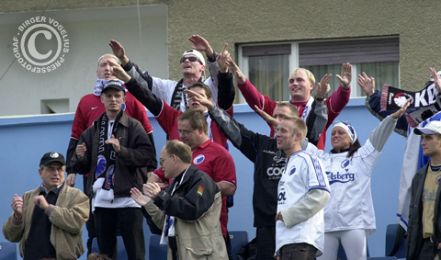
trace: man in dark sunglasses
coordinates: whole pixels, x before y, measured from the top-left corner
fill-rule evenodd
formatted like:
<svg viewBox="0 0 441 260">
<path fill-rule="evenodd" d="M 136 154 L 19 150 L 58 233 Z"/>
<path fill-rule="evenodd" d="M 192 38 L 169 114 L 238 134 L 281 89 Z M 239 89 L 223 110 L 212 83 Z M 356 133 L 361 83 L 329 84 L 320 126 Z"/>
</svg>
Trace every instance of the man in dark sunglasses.
<svg viewBox="0 0 441 260">
<path fill-rule="evenodd" d="M 148 87 L 154 94 L 174 108 L 184 112 L 188 106 L 188 101 L 184 95 L 184 91 L 187 87 L 192 85 L 197 82 L 201 82 L 210 87 L 212 94 L 212 100 L 217 104 L 218 96 L 218 84 L 217 80 L 218 68 L 216 62 L 216 54 L 208 41 L 199 35 L 192 35 L 189 39 L 193 45 L 193 49 L 184 52 L 180 60 L 180 67 L 183 78 L 178 81 L 163 79 L 151 76 L 148 72 L 141 69 L 129 59 L 122 44 L 114 40 L 110 41 L 109 45 L 112 49 L 113 53 L 119 58 L 124 69 L 133 78 L 144 87 Z M 228 109 L 232 103 L 232 99 L 222 100 L 219 106 L 223 109 Z M 211 77 L 204 79 L 206 66 L 208 65 Z M 202 51 L 204 52 L 208 60 L 208 64 L 206 64 Z"/>
</svg>

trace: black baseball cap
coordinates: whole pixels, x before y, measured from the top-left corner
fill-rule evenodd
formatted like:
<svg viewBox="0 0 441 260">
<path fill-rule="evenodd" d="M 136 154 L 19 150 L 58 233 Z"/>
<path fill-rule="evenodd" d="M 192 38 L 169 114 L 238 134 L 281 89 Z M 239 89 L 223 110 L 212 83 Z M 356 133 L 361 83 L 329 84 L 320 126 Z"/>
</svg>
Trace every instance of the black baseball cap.
<svg viewBox="0 0 441 260">
<path fill-rule="evenodd" d="M 60 153 L 56 152 L 48 152 L 44 154 L 40 161 L 40 166 L 47 166 L 52 163 L 55 162 L 61 163 L 62 165 L 66 165 L 64 156 Z"/>
<path fill-rule="evenodd" d="M 119 80 L 108 80 L 108 81 L 104 83 L 104 86 L 102 92 L 103 93 L 107 90 L 111 88 L 115 89 L 119 91 L 123 91 L 125 94 L 126 90 L 126 89 L 123 82 Z"/>
</svg>

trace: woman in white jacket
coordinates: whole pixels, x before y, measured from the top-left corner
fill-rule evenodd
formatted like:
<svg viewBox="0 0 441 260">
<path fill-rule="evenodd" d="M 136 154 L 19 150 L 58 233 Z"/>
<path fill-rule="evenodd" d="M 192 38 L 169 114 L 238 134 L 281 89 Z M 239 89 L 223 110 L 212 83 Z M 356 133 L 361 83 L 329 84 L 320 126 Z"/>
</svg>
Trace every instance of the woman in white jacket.
<svg viewBox="0 0 441 260">
<path fill-rule="evenodd" d="M 375 164 L 385 143 L 392 132 L 399 117 L 404 114 L 409 102 L 407 102 L 401 109 L 385 118 L 380 123 L 372 132 L 364 144 L 360 145 L 355 129 L 349 124 L 345 122 L 338 122 L 332 127 L 331 141 L 332 149 L 329 153 L 319 150 L 312 144 L 308 144 L 306 151 L 318 156 L 323 162 L 331 188 L 331 198 L 325 209 L 325 242 L 324 253 L 317 259 L 322 260 L 336 260 L 339 244 L 341 243 L 349 260 L 367 259 L 367 235 L 376 228 L 374 211 L 371 192 L 371 178 Z"/>
</svg>

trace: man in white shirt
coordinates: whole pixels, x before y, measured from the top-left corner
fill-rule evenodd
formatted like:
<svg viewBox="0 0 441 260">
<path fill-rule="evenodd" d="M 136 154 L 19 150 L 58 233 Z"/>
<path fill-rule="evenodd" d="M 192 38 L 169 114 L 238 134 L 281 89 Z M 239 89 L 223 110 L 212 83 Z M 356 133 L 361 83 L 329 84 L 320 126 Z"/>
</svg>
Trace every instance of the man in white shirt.
<svg viewBox="0 0 441 260">
<path fill-rule="evenodd" d="M 284 120 L 280 122 L 276 129 L 276 133 L 277 147 L 287 155 L 289 159 L 278 185 L 278 202 L 276 220 L 276 255 L 280 256 L 280 259 L 315 259 L 316 255 L 320 255 L 324 246 L 324 214 L 323 210 L 330 197 L 330 190 L 328 181 L 324 170 L 322 164 L 319 159 L 303 152 L 301 145 L 306 136 L 307 128 L 303 120 L 296 118 L 289 120 Z"/>
</svg>

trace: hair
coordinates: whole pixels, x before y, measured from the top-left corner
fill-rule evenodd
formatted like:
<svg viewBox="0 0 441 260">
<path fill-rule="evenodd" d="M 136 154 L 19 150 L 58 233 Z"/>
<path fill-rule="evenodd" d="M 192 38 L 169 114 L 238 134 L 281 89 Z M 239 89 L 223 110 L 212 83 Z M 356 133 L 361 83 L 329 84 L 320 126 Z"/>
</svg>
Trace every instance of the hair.
<svg viewBox="0 0 441 260">
<path fill-rule="evenodd" d="M 192 129 L 194 130 L 198 129 L 202 129 L 207 135 L 208 131 L 208 126 L 207 121 L 205 117 L 201 111 L 189 109 L 184 112 L 184 113 L 180 115 L 178 119 L 179 121 L 188 120 Z"/>
<path fill-rule="evenodd" d="M 187 87 L 187 89 L 200 88 L 204 89 L 205 93 L 205 94 L 209 100 L 212 96 L 212 93 L 210 88 L 205 84 L 201 82 L 197 82 L 191 85 L 192 86 Z"/>
<path fill-rule="evenodd" d="M 289 102 L 287 101 L 278 101 L 277 103 L 276 101 L 276 106 L 281 107 L 285 107 L 287 108 L 293 113 L 294 117 L 298 117 L 298 109 L 293 105 Z"/>
<path fill-rule="evenodd" d="M 315 86 L 316 81 L 315 77 L 311 71 L 307 69 L 303 68 L 298 68 L 294 70 L 291 75 L 297 73 L 299 71 L 303 71 L 306 75 L 313 87 L 314 86 Z"/>
<path fill-rule="evenodd" d="M 182 142 L 178 140 L 172 140 L 167 142 L 164 148 L 166 152 L 170 155 L 174 155 L 178 157 L 182 162 L 187 163 L 191 163 L 192 159 L 192 152 L 190 146 L 189 146 Z"/>
<path fill-rule="evenodd" d="M 304 140 L 306 138 L 307 132 L 307 128 L 306 124 L 302 119 L 298 118 L 297 118 L 292 119 L 292 120 L 294 124 L 294 132 L 296 132 L 300 133 L 301 137 L 301 140 Z"/>
<path fill-rule="evenodd" d="M 117 63 L 121 64 L 121 63 L 118 57 L 117 57 L 113 54 L 107 53 L 103 55 L 98 58 L 97 63 L 98 67 L 100 64 L 102 59 L 106 58 L 110 58 L 114 59 Z"/>
</svg>

